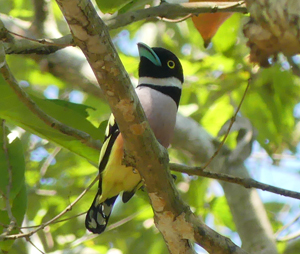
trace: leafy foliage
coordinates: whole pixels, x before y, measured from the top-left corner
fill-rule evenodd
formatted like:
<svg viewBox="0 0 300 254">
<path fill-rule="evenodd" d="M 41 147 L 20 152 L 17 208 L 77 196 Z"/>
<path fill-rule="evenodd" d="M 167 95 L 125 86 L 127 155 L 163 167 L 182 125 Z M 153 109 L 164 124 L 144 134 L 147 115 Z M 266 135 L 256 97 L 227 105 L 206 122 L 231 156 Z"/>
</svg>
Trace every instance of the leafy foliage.
<svg viewBox="0 0 300 254">
<path fill-rule="evenodd" d="M 25 213 L 27 205 L 27 194 L 24 174 L 25 170 L 25 166 L 24 155 L 22 146 L 21 142 L 19 138 L 15 138 L 10 144 L 7 137 L 9 133 L 8 128 L 3 128 L 1 124 L 0 131 L 0 171 L 1 175 L 0 184 L 0 189 L 2 197 L 0 207 L 1 207 L 0 214 L 0 219 L 1 223 L 0 228 L 0 232 L 2 233 L 6 232 L 7 228 L 3 225 L 9 225 L 11 220 L 11 216 L 13 216 L 17 225 L 21 227 Z M 7 251 L 10 249 L 13 243 L 13 240 L 9 240 L 0 242 L 0 249 Z M 15 229 L 10 232 L 13 233 L 18 233 L 18 229 Z M 12 206 L 7 209 L 7 203 L 8 203 Z M 8 211 L 10 208 L 11 212 Z"/>
</svg>

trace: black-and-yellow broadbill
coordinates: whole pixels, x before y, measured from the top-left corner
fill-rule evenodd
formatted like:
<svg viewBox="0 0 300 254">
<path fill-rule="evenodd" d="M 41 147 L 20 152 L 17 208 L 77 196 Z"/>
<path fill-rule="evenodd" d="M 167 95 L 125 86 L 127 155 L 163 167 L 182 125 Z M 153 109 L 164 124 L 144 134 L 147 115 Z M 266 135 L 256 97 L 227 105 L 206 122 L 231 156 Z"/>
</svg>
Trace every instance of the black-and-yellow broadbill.
<svg viewBox="0 0 300 254">
<path fill-rule="evenodd" d="M 139 69 L 139 79 L 138 84 L 135 90 L 142 106 L 151 128 L 160 144 L 167 148 L 169 147 L 174 131 L 176 120 L 176 116 L 181 95 L 182 85 L 184 80 L 182 67 L 180 61 L 173 53 L 166 49 L 158 47 L 151 48 L 143 43 L 138 43 L 138 47 L 140 58 Z M 123 144 L 123 139 L 113 115 L 111 115 L 106 130 L 104 143 L 100 153 L 100 157 L 99 172 L 100 176 L 98 190 L 97 194 L 90 208 L 87 213 L 85 223 L 87 229 L 92 232 L 100 234 L 105 230 L 114 204 L 119 194 L 122 193 L 122 202 L 127 203 L 141 185 L 141 178 L 137 170 L 122 165 L 122 161 L 124 153 Z"/>
</svg>

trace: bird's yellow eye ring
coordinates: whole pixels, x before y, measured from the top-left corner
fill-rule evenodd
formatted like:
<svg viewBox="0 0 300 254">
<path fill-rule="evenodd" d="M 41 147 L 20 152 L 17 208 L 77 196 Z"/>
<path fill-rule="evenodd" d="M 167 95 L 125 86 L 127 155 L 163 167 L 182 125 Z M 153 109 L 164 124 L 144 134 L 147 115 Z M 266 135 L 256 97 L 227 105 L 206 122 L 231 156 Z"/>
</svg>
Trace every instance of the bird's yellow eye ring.
<svg viewBox="0 0 300 254">
<path fill-rule="evenodd" d="M 175 62 L 171 60 L 170 59 L 167 63 L 168 67 L 171 69 L 175 68 Z"/>
</svg>

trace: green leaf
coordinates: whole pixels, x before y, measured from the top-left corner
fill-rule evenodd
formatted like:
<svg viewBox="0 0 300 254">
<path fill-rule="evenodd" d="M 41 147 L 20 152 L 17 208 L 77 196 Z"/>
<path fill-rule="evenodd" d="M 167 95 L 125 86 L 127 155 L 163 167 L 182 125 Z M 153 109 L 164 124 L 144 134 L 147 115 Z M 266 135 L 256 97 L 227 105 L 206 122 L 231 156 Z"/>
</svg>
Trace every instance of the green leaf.
<svg viewBox="0 0 300 254">
<path fill-rule="evenodd" d="M 15 199 L 14 200 L 11 209 L 13 215 L 16 220 L 18 228 L 19 227 L 21 227 L 23 221 L 27 206 L 27 192 L 25 183 L 23 181 L 23 183 L 19 192 Z M 10 221 L 10 220 L 6 211 L 0 210 L 0 223 L 1 221 L 0 228 L 0 233 L 2 233 L 4 229 L 2 225 L 9 225 Z M 0 241 L 0 249 L 3 251 L 9 251 L 9 250 L 14 242 L 14 240 L 8 240 L 4 241 Z M 15 229 L 10 232 L 10 234 L 16 234 L 20 231 L 17 229 Z"/>
<path fill-rule="evenodd" d="M 101 133 L 105 133 L 106 128 L 108 123 L 108 120 L 103 120 L 105 121 L 102 121 L 98 128 Z M 104 142 L 104 136 L 105 138 L 104 134 L 103 137 L 102 141 Z"/>
<path fill-rule="evenodd" d="M 207 189 L 210 183 L 210 179 L 206 178 L 202 178 L 200 177 L 196 180 L 192 180 L 189 184 L 189 189 L 187 193 L 182 194 L 183 198 L 188 202 L 190 206 L 195 208 L 195 212 L 200 215 L 204 216 L 207 211 L 208 210 L 202 208 L 205 207 L 206 199 L 206 195 Z"/>
<path fill-rule="evenodd" d="M 283 207 L 287 204 L 283 203 L 275 202 L 267 202 L 263 205 L 265 205 L 267 211 L 274 214 L 279 213 L 281 210 L 282 212 Z"/>
<path fill-rule="evenodd" d="M 28 131 L 57 144 L 85 158 L 94 163 L 98 163 L 98 155 L 99 151 L 86 145 L 74 137 L 62 133 L 52 128 L 43 122 L 38 116 L 34 114 L 20 101 L 18 97 L 8 85 L 0 77 L 0 117 Z M 64 124 L 85 132 L 89 134 L 94 140 L 100 140 L 103 135 L 99 130 L 86 119 L 87 114 L 86 111 L 89 107 L 72 103 L 66 101 L 43 99 L 31 96 L 32 100 L 46 113 Z"/>
<path fill-rule="evenodd" d="M 86 105 L 73 103 L 64 100 L 54 99 L 49 100 L 43 99 L 42 99 L 40 103 L 47 103 L 50 101 L 56 104 L 61 107 L 67 108 L 77 112 L 80 115 L 86 118 L 89 116 L 87 109 L 93 109 L 95 108 Z M 44 105 L 45 107 L 48 105 Z M 37 100 L 38 98 L 34 99 Z"/>
<path fill-rule="evenodd" d="M 56 87 L 62 88 L 66 86 L 67 85 L 58 78 L 48 72 L 41 72 L 41 66 L 36 63 L 33 59 L 21 57 L 20 55 L 6 55 L 6 59 L 8 64 L 10 67 L 12 72 L 17 80 L 22 80 L 27 82 L 30 84 L 34 85 L 38 84 L 40 86 L 47 86 L 55 84 Z"/>
<path fill-rule="evenodd" d="M 224 225 L 234 231 L 236 230 L 235 226 L 233 222 L 232 214 L 230 213 L 230 209 L 229 207 L 226 199 L 225 196 L 221 196 L 223 197 L 219 197 L 213 200 L 212 205 L 212 212 L 215 218 L 215 223 L 219 225 Z"/>
<path fill-rule="evenodd" d="M 104 13 L 113 13 L 117 11 L 123 7 L 127 4 L 133 1 L 131 0 L 112 0 L 114 1 L 106 0 L 96 0 L 96 2 L 100 10 Z"/>
<path fill-rule="evenodd" d="M 229 102 L 230 99 L 229 96 L 223 96 L 215 102 L 213 106 L 212 106 L 206 111 L 204 116 L 201 120 L 201 122 L 204 128 L 208 129 L 211 134 L 215 136 L 216 136 L 218 132 L 225 122 L 232 117 L 233 113 L 233 109 Z"/>
<path fill-rule="evenodd" d="M 142 9 L 146 4 L 149 4 L 153 1 L 149 0 L 133 0 L 131 1 L 123 7 L 124 8 L 119 9 L 119 14 L 125 13 L 129 11 L 133 11 L 138 9 Z"/>
<path fill-rule="evenodd" d="M 280 152 L 287 148 L 294 149 L 294 145 L 298 142 L 294 140 L 293 133 L 295 122 L 293 111 L 294 107 L 299 100 L 299 88 L 294 79 L 293 74 L 287 71 L 282 71 L 280 65 L 276 65 L 270 68 L 262 70 L 258 78 L 253 82 L 249 91 L 243 103 L 241 110 L 251 121 L 251 122 L 258 131 L 258 142 L 271 154 L 275 152 Z"/>
<path fill-rule="evenodd" d="M 226 51 L 232 47 L 236 43 L 238 31 L 239 31 L 240 25 L 241 15 L 239 14 L 233 14 L 229 19 L 224 22 L 212 40 L 214 47 L 217 52 L 222 52 Z"/>
<path fill-rule="evenodd" d="M 15 16 L 16 17 L 25 19 L 28 18 L 28 19 L 33 16 L 33 12 L 31 6 L 32 8 L 32 2 L 27 0 L 15 0 L 14 3 L 14 8 L 10 11 L 9 15 Z"/>
<path fill-rule="evenodd" d="M 9 143 L 7 138 L 7 134 L 9 134 L 8 128 L 3 129 L 1 124 L 0 129 L 0 175 L 1 173 L 0 182 L 0 189 L 2 194 L 7 195 L 7 188 L 9 185 L 9 170 L 11 170 L 12 182 L 11 187 L 10 185 L 9 200 L 13 200 L 19 192 L 24 182 L 25 163 L 23 151 L 22 144 L 19 138 L 15 138 L 13 142 Z M 6 146 L 4 149 L 4 143 L 5 142 Z"/>
</svg>

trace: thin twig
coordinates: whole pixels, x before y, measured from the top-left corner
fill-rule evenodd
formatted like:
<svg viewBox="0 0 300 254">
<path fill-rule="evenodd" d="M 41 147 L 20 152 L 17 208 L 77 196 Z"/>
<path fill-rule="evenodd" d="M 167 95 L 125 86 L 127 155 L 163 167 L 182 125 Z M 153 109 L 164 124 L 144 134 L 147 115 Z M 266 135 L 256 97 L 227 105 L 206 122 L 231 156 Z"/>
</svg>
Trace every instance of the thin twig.
<svg viewBox="0 0 300 254">
<path fill-rule="evenodd" d="M 245 98 L 245 97 L 250 85 L 251 79 L 249 79 L 245 90 L 241 100 L 236 110 L 234 115 L 231 119 L 230 124 L 225 135 L 223 139 L 219 145 L 217 149 L 213 155 L 211 157 L 204 165 L 202 168 L 203 171 L 211 162 L 217 155 L 221 149 L 225 142 L 235 121 L 237 115 Z"/>
<path fill-rule="evenodd" d="M 132 220 L 145 211 L 152 208 L 148 207 L 142 210 L 132 214 L 127 217 L 108 226 L 104 233 L 110 231 L 119 227 Z M 90 235 L 86 235 L 78 239 L 71 244 L 71 247 L 74 247 L 79 245 L 86 241 L 93 239 L 99 236 L 94 234 L 88 234 Z"/>
<path fill-rule="evenodd" d="M 46 173 L 48 168 L 53 160 L 56 156 L 61 150 L 63 148 L 56 146 L 58 147 L 55 147 L 54 151 L 50 154 L 49 155 L 41 167 L 40 172 L 40 178 L 43 178 Z M 37 186 L 36 188 L 38 188 Z"/>
<path fill-rule="evenodd" d="M 240 1 L 238 2 L 232 3 L 231 5 L 229 4 L 226 6 L 217 6 L 217 9 L 220 10 L 227 10 L 235 7 L 239 7 L 245 5 L 245 1 Z"/>
<path fill-rule="evenodd" d="M 193 16 L 193 14 L 189 14 L 184 17 L 176 19 L 160 18 L 158 19 L 165 21 L 165 22 L 174 23 L 178 23 L 184 21 Z"/>
<path fill-rule="evenodd" d="M 104 232 L 110 231 L 116 228 L 121 226 L 126 223 L 130 221 L 136 217 L 147 209 L 150 209 L 150 207 L 148 207 L 131 215 L 114 223 L 107 227 L 106 231 Z M 54 221 L 50 224 L 55 224 L 63 222 L 68 221 L 70 220 L 86 214 L 86 212 L 83 212 L 76 215 L 63 219 Z M 20 227 L 20 229 L 27 229 L 38 228 L 44 225 L 45 224 L 39 224 L 41 225 L 28 226 L 24 227 Z M 84 238 L 80 243 L 84 241 L 92 239 L 98 236 L 96 235 L 89 235 L 88 238 Z M 75 244 L 75 241 L 74 244 L 71 245 L 74 246 L 79 244 Z M 3 227 L 7 227 L 7 225 L 2 225 Z M 79 241 L 81 240 L 79 239 L 78 239 Z"/>
<path fill-rule="evenodd" d="M 300 230 L 299 230 L 295 232 L 283 237 L 275 239 L 280 242 L 290 241 L 300 237 Z"/>
<path fill-rule="evenodd" d="M 57 220 L 50 224 L 55 224 L 67 221 L 72 219 L 83 215 L 87 213 L 88 212 L 83 212 L 78 214 L 77 214 L 73 216 L 71 216 L 67 218 L 59 220 Z M 30 226 L 20 227 L 20 229 L 28 229 L 37 228 L 41 226 L 42 224 L 38 225 Z"/>
<path fill-rule="evenodd" d="M 37 106 L 36 104 L 28 95 L 18 84 L 16 80 L 10 70 L 7 64 L 4 64 L 0 69 L 0 71 L 6 81 L 14 91 L 20 100 L 27 106 L 29 110 L 42 120 L 47 125 L 69 136 L 75 137 L 83 143 L 90 147 L 95 149 L 100 150 L 101 147 L 98 141 L 92 139 L 89 134 L 77 129 L 71 127 L 67 125 L 63 124 L 54 118 L 48 115 Z"/>
<path fill-rule="evenodd" d="M 41 39 L 36 39 L 21 35 L 11 31 L 7 30 L 7 32 L 14 35 L 27 40 L 38 43 L 43 45 L 56 46 L 62 48 L 70 46 L 74 46 L 74 43 L 61 44 L 57 43 L 56 43 L 54 39 L 49 39 L 45 38 Z"/>
<path fill-rule="evenodd" d="M 172 170 L 178 172 L 185 173 L 189 175 L 194 175 L 206 177 L 223 181 L 238 184 L 246 188 L 255 188 L 270 192 L 288 197 L 294 198 L 300 200 L 300 194 L 299 192 L 291 191 L 270 185 L 259 182 L 251 178 L 243 178 L 230 175 L 221 173 L 217 173 L 203 170 L 203 168 L 201 167 L 190 167 L 188 166 L 171 163 L 170 164 L 170 170 Z"/>
<path fill-rule="evenodd" d="M 278 239 L 278 241 L 280 241 L 279 239 L 284 239 L 282 238 L 278 238 L 278 237 L 280 233 L 292 225 L 297 221 L 300 219 L 300 213 L 295 217 L 288 223 L 280 228 L 274 235 L 276 239 Z"/>
<path fill-rule="evenodd" d="M 65 214 L 72 209 L 75 204 L 87 193 L 90 189 L 99 179 L 99 174 L 84 191 L 69 205 L 60 213 L 50 220 L 45 223 L 42 224 L 34 230 L 27 233 L 25 233 L 10 235 L 3 237 L 6 239 L 16 239 L 20 238 L 29 237 L 31 236 L 40 230 L 45 228 L 47 226 L 54 223 L 54 222 Z"/>
<path fill-rule="evenodd" d="M 26 241 L 30 243 L 34 248 L 40 252 L 40 253 L 45 254 L 41 249 L 40 249 L 31 241 L 29 236 L 24 238 L 26 239 Z"/>
</svg>

